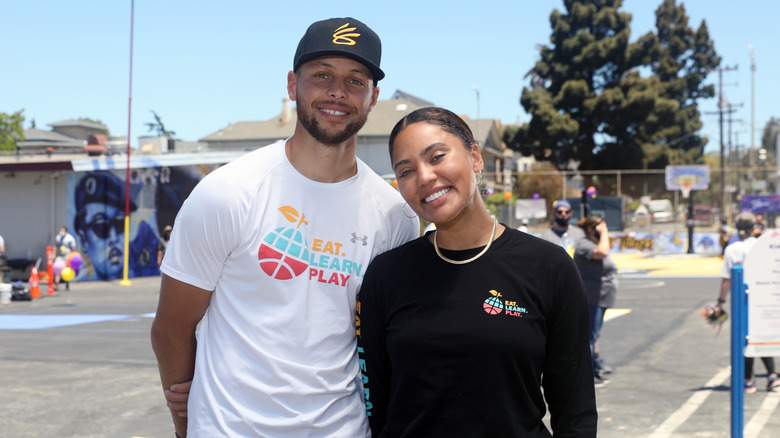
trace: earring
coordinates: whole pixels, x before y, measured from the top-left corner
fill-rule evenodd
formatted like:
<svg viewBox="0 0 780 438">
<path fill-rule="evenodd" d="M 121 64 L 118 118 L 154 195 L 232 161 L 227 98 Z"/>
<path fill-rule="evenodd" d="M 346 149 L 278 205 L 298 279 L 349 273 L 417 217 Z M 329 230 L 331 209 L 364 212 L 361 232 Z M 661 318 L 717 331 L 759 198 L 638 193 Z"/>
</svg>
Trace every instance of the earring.
<svg viewBox="0 0 780 438">
<path fill-rule="evenodd" d="M 478 191 L 483 199 L 487 197 L 488 195 L 487 189 L 485 184 L 483 184 L 483 171 L 480 169 L 477 173 L 476 171 L 477 179 L 476 186 Z"/>
<path fill-rule="evenodd" d="M 409 205 L 406 203 L 403 204 L 402 210 L 405 216 L 411 219 L 417 217 L 417 214 L 410 208 L 414 214 L 410 216 L 406 211 L 406 207 Z"/>
</svg>

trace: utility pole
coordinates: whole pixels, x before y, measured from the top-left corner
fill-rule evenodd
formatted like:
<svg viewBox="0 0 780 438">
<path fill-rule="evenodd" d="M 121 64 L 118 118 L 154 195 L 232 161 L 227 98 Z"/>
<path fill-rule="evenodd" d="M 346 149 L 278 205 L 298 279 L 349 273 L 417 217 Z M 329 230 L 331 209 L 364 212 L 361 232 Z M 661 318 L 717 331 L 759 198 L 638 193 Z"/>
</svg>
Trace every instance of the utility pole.
<svg viewBox="0 0 780 438">
<path fill-rule="evenodd" d="M 736 188 L 740 196 L 745 194 L 744 183 L 744 179 L 742 173 L 747 164 L 744 157 L 741 156 L 741 148 L 739 138 L 740 133 L 748 132 L 745 130 L 741 130 L 739 131 L 735 131 L 734 134 L 737 162 L 737 167 L 735 170 L 735 178 L 737 182 Z"/>
<path fill-rule="evenodd" d="M 737 121 L 741 122 L 741 119 L 733 119 L 732 114 L 736 111 L 735 107 L 742 107 L 743 104 L 735 105 L 728 103 L 726 112 L 728 116 L 728 167 L 730 168 L 729 179 L 731 183 L 729 186 L 729 191 L 727 192 L 728 208 L 726 211 L 731 218 L 733 195 L 735 186 L 734 161 L 732 135 L 732 122 Z"/>
<path fill-rule="evenodd" d="M 733 108 L 738 108 L 744 105 L 741 103 L 737 105 L 729 103 L 728 102 L 726 114 L 728 115 L 728 167 L 733 169 L 734 165 L 734 158 L 732 136 L 732 122 L 738 122 L 742 123 L 744 121 L 741 119 L 734 119 L 731 115 L 737 111 Z"/>
<path fill-rule="evenodd" d="M 748 47 L 750 52 L 751 64 L 751 120 L 750 137 L 749 164 L 751 170 L 754 166 L 754 156 L 755 124 L 755 73 L 756 69 L 755 60 L 755 52 L 751 43 Z M 751 171 L 751 177 L 752 175 L 752 169 Z"/>
<path fill-rule="evenodd" d="M 720 196 L 721 202 L 720 204 L 721 214 L 729 220 L 731 215 L 727 215 L 726 208 L 727 203 L 725 187 L 725 148 L 723 119 L 724 109 L 727 105 L 727 101 L 723 95 L 723 71 L 733 71 L 737 70 L 738 66 L 730 67 L 721 67 L 717 69 L 719 75 L 718 98 L 720 141 Z"/>
</svg>

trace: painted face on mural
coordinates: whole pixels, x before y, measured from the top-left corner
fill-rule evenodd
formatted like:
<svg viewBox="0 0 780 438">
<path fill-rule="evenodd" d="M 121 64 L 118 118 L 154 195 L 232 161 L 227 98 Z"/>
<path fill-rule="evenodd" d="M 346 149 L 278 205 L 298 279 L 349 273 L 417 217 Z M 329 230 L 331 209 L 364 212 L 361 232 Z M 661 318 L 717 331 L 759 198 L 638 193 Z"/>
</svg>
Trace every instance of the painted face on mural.
<svg viewBox="0 0 780 438">
<path fill-rule="evenodd" d="M 114 279 L 122 276 L 124 253 L 124 211 L 114 206 L 96 203 L 91 203 L 84 206 L 85 213 L 83 235 L 87 238 L 83 243 L 85 250 L 93 265 L 96 274 L 103 279 Z"/>
</svg>

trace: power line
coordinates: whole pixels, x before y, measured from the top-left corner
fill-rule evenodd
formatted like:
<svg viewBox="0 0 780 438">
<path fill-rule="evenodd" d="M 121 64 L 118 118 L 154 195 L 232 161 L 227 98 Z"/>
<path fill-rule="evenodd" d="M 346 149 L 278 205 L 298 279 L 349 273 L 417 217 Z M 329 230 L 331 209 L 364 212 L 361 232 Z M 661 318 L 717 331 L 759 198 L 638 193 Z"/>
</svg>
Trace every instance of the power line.
<svg viewBox="0 0 780 438">
<path fill-rule="evenodd" d="M 724 109 L 728 104 L 723 94 L 723 72 L 734 71 L 738 70 L 738 64 L 731 67 L 719 67 L 717 70 L 719 74 L 718 97 L 718 111 L 719 119 L 720 141 L 720 189 L 720 195 L 721 203 L 720 208 L 722 214 L 725 214 L 728 219 L 730 216 L 726 210 L 726 203 L 727 205 L 725 186 L 725 154 L 724 129 L 723 117 L 724 113 Z M 728 113 L 736 110 L 729 108 Z"/>
</svg>

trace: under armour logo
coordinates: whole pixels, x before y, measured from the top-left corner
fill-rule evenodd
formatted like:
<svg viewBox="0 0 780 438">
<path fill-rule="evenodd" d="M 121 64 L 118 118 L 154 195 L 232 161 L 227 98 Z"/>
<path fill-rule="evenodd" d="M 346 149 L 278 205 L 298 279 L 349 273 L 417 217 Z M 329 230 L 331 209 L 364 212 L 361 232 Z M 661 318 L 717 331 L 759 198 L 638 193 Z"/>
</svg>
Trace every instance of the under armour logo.
<svg viewBox="0 0 780 438">
<path fill-rule="evenodd" d="M 348 23 L 343 25 L 336 30 L 333 35 L 333 43 L 343 45 L 356 45 L 356 41 L 352 39 L 362 35 L 359 33 L 354 33 L 357 27 L 346 27 L 350 24 Z"/>
<path fill-rule="evenodd" d="M 362 241 L 362 246 L 367 246 L 367 238 L 369 238 L 365 235 L 361 238 L 356 235 L 353 231 L 351 241 L 352 243 L 356 243 L 358 241 Z"/>
</svg>

